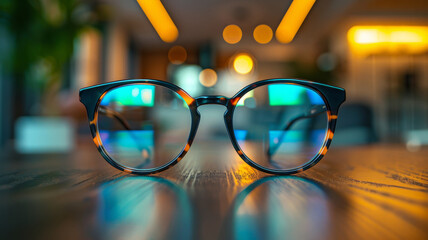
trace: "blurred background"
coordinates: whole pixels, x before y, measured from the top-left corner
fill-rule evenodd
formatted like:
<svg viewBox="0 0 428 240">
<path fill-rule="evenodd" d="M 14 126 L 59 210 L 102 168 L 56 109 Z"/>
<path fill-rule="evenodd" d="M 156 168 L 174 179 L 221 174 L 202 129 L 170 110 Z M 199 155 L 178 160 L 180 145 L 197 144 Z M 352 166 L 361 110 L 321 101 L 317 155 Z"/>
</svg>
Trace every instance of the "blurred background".
<svg viewBox="0 0 428 240">
<path fill-rule="evenodd" d="M 35 153 L 67 153 L 75 150 L 85 142 L 91 141 L 85 109 L 79 101 L 78 90 L 83 87 L 116 80 L 145 78 L 169 81 L 181 87 L 193 96 L 216 94 L 232 97 L 241 88 L 255 81 L 270 78 L 298 78 L 325 83 L 345 88 L 347 92 L 347 102 L 342 106 L 337 129 L 333 143 L 336 147 L 378 143 L 406 144 L 408 151 L 416 151 L 428 143 L 428 0 L 311 0 L 305 1 L 293 0 L 151 0 L 20 0 L 1 0 L 0 5 L 0 145 L 2 152 Z M 212 122 L 207 129 L 199 129 L 198 136 L 203 131 L 216 134 L 220 129 L 225 132 L 221 118 L 208 117 L 203 120 Z"/>
</svg>

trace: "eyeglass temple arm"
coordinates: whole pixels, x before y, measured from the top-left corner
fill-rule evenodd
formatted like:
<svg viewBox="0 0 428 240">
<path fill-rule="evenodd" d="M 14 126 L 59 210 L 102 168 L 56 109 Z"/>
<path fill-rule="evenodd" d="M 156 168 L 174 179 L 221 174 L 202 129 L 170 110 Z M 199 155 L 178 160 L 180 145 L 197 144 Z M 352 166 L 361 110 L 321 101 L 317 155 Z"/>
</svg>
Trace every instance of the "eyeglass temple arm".
<svg viewBox="0 0 428 240">
<path fill-rule="evenodd" d="M 271 160 L 271 156 L 275 154 L 281 144 L 286 132 L 287 131 L 298 121 L 303 119 L 312 118 L 317 116 L 327 111 L 327 109 L 323 105 L 322 108 L 319 112 L 316 108 L 312 108 L 309 112 L 309 113 L 298 116 L 292 119 L 288 123 L 283 129 L 278 139 L 278 142 L 276 143 L 272 146 L 268 143 L 267 155 L 270 162 Z"/>
<path fill-rule="evenodd" d="M 113 117 L 127 130 L 130 131 L 131 129 L 130 125 L 129 124 L 123 116 L 119 113 L 104 106 L 99 106 L 99 112 L 105 114 L 106 116 Z"/>
<path fill-rule="evenodd" d="M 141 146 L 137 138 L 131 130 L 131 128 L 129 124 L 123 116 L 119 113 L 113 110 L 106 107 L 107 106 L 102 106 L 100 105 L 98 109 L 99 109 L 99 112 L 106 115 L 107 116 L 112 117 L 118 121 L 126 130 L 130 131 L 130 133 L 132 137 L 141 150 L 145 150 L 149 153 L 147 158 L 143 159 L 144 161 L 144 163 L 143 163 L 136 167 L 141 167 L 141 165 L 144 165 L 149 162 L 150 158 L 150 151 L 148 148 L 144 147 Z"/>
</svg>

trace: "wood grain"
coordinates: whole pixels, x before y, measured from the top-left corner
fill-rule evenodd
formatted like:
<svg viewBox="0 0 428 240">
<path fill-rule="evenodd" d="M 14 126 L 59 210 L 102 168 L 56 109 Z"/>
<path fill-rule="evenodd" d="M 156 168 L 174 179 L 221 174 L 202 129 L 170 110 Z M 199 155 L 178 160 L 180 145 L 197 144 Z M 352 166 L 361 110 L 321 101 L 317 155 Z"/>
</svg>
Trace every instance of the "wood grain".
<svg viewBox="0 0 428 240">
<path fill-rule="evenodd" d="M 409 152 L 401 145 L 378 145 L 332 149 L 318 165 L 297 175 L 281 177 L 262 173 L 245 164 L 227 141 L 196 142 L 186 157 L 176 166 L 160 174 L 148 176 L 135 176 L 120 172 L 108 165 L 99 155 L 91 144 L 83 143 L 73 154 L 37 156 L 12 155 L 4 156 L 0 173 L 0 239 L 171 239 L 375 239 L 428 239 L 428 149 L 424 148 L 417 152 Z"/>
</svg>

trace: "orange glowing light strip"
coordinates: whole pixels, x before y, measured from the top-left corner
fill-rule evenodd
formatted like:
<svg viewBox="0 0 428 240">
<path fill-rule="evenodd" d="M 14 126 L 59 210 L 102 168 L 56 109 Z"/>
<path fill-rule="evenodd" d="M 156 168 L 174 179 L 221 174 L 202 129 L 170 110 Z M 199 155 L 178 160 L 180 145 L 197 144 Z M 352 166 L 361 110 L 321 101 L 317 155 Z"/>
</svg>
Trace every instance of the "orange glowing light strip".
<svg viewBox="0 0 428 240">
<path fill-rule="evenodd" d="M 386 53 L 407 53 L 414 54 L 428 52 L 428 26 L 353 26 L 348 32 L 348 41 L 352 51 L 359 55 L 364 55 Z"/>
<path fill-rule="evenodd" d="M 161 39 L 165 42 L 173 42 L 177 39 L 178 35 L 178 30 L 176 26 L 170 17 L 168 13 L 162 4 L 160 0 L 137 0 L 137 1 L 149 20 Z"/>
<path fill-rule="evenodd" d="M 316 0 L 294 0 L 291 4 L 288 10 L 284 16 L 278 27 L 276 31 L 276 37 L 279 42 L 284 43 L 290 43 L 294 38 L 306 17 L 314 4 Z"/>
</svg>

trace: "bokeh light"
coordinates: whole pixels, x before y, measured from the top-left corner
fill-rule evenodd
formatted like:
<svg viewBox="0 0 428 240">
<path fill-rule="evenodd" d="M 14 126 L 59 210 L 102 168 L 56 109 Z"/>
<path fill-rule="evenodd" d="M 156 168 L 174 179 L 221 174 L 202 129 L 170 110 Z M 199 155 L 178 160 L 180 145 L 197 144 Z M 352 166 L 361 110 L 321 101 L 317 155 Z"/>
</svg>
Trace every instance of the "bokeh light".
<svg viewBox="0 0 428 240">
<path fill-rule="evenodd" d="M 212 69 L 207 68 L 207 69 L 202 70 L 199 75 L 199 80 L 202 85 L 206 87 L 210 87 L 214 86 L 217 82 L 217 73 Z"/>
<path fill-rule="evenodd" d="M 337 61 L 335 55 L 329 52 L 327 52 L 322 54 L 317 58 L 317 62 L 316 62 L 319 69 L 325 72 L 331 71 L 335 69 L 337 64 Z"/>
<path fill-rule="evenodd" d="M 181 64 L 185 62 L 187 58 L 187 52 L 185 48 L 179 45 L 171 47 L 168 53 L 168 58 L 171 63 L 176 64 Z"/>
<path fill-rule="evenodd" d="M 273 32 L 271 28 L 268 25 L 262 24 L 256 27 L 253 32 L 253 36 L 256 41 L 261 44 L 266 44 L 270 42 L 273 36 Z"/>
<path fill-rule="evenodd" d="M 184 89 L 186 92 L 193 96 L 197 96 L 201 94 L 202 94 L 203 89 L 198 82 L 199 80 L 199 74 L 201 71 L 201 67 L 198 65 L 181 65 L 177 67 L 175 74 L 176 81 L 177 85 Z"/>
<path fill-rule="evenodd" d="M 242 36 L 242 31 L 240 27 L 236 25 L 232 24 L 227 26 L 226 26 L 223 31 L 223 38 L 227 43 L 231 44 L 235 44 L 239 42 L 241 40 Z"/>
<path fill-rule="evenodd" d="M 240 74 L 246 74 L 250 73 L 253 69 L 254 63 L 253 59 L 249 54 L 245 53 L 240 53 L 234 58 L 233 63 L 233 67 L 236 72 Z"/>
</svg>

